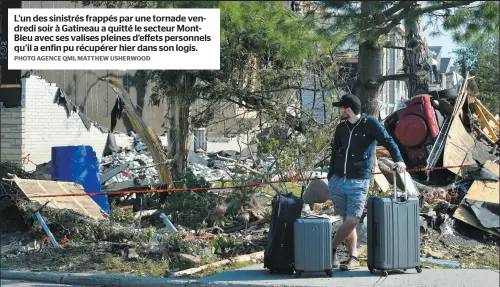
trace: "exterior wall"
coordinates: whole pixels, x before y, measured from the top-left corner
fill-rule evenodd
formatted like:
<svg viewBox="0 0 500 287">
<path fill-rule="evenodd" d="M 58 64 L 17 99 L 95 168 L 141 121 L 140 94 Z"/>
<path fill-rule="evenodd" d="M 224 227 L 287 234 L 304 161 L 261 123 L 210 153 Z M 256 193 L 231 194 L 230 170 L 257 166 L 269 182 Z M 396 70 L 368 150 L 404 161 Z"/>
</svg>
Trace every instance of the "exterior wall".
<svg viewBox="0 0 500 287">
<path fill-rule="evenodd" d="M 406 85 L 404 81 L 387 81 L 381 89 L 379 102 L 380 104 L 381 115 L 383 119 L 392 112 L 399 102 L 404 102 L 408 97 L 408 93 Z M 382 65 L 382 71 L 384 75 L 403 73 L 401 70 L 403 67 L 404 54 L 403 50 L 397 49 L 389 49 L 383 48 Z M 404 47 L 405 43 L 405 36 L 404 31 L 398 27 L 391 31 L 391 32 L 388 36 L 389 40 L 396 46 Z"/>
<path fill-rule="evenodd" d="M 72 113 L 68 118 L 64 107 L 54 104 L 54 99 L 58 90 L 57 84 L 47 82 L 46 80 L 36 76 L 32 76 L 28 78 L 23 78 L 21 82 L 22 94 L 25 104 L 23 108 L 24 114 L 23 120 L 24 128 L 16 137 L 22 137 L 23 142 L 22 157 L 28 156 L 32 162 L 24 165 L 25 170 L 32 170 L 36 167 L 33 163 L 39 164 L 50 161 L 51 157 L 51 147 L 56 146 L 83 145 L 88 145 L 92 146 L 99 159 L 105 146 L 108 133 L 104 133 L 93 124 L 88 131 L 77 113 Z M 124 134 L 115 134 L 116 141 L 119 146 L 125 146 L 130 144 L 131 138 Z M 2 120 L 2 131 L 4 123 Z"/>
<path fill-rule="evenodd" d="M 20 107 L 16 108 L 0 108 L 0 161 L 3 162 L 9 161 L 21 165 L 22 163 L 22 156 L 24 145 L 24 127 L 25 117 L 24 119 L 25 112 L 23 108 Z"/>
<path fill-rule="evenodd" d="M 103 127 L 110 128 L 110 115 L 117 96 L 107 83 L 99 81 L 99 77 L 109 77 L 114 78 L 124 86 L 147 125 L 153 128 L 156 133 L 163 134 L 166 130 L 164 126 L 167 107 L 166 101 L 157 106 L 150 106 L 150 99 L 152 88 L 145 78 L 138 75 L 135 70 L 86 70 L 82 71 L 68 70 L 61 71 L 37 70 L 33 73 L 44 79 L 61 87 L 74 104 L 93 121 Z M 230 106 L 226 103 L 222 103 L 218 113 L 219 122 L 207 126 L 209 132 L 218 136 L 222 136 L 235 130 L 239 123 L 240 118 L 234 116 L 237 114 L 244 114 L 247 119 L 256 116 L 242 110 L 236 111 L 236 105 Z M 20 1 L 22 8 L 29 9 L 60 8 L 82 8 L 81 2 L 65 1 Z M 116 131 L 128 132 L 133 129 L 125 116 L 117 122 Z M 20 83 L 20 76 L 29 71 L 19 71 L 12 83 Z M 0 31 L 7 31 L 5 26 L 3 30 L 1 25 L 7 26 L 7 22 L 3 21 L 0 25 Z M 3 14 L 7 20 L 7 11 Z M 228 120 L 221 121 L 222 117 Z"/>
<path fill-rule="evenodd" d="M 109 77 L 114 78 L 120 82 L 129 93 L 134 104 L 136 104 L 138 109 L 148 126 L 152 127 L 157 133 L 161 134 L 166 130 L 162 126 L 165 121 L 164 117 L 166 113 L 166 105 L 164 102 L 157 107 L 150 106 L 151 86 L 147 84 L 145 79 L 137 75 L 135 70 L 86 70 L 82 71 L 68 70 L 60 71 L 40 70 L 34 72 L 46 80 L 53 83 L 62 88 L 75 105 L 93 121 L 104 127 L 109 128 L 111 120 L 110 115 L 117 96 L 107 83 L 102 82 L 97 79 L 100 77 Z M 22 8 L 30 9 L 51 8 L 82 8 L 80 2 L 76 3 L 72 1 L 22 1 Z M 126 119 L 122 118 L 117 124 L 116 131 L 128 132 L 133 129 Z M 22 71 L 23 74 L 28 71 Z"/>
</svg>

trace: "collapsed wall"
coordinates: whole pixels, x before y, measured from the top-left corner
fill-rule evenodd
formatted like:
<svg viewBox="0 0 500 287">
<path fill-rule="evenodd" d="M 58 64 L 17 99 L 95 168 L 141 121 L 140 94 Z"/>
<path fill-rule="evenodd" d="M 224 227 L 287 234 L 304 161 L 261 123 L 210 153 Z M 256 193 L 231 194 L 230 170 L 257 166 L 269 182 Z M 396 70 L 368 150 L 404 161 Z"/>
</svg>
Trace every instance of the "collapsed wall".
<svg viewBox="0 0 500 287">
<path fill-rule="evenodd" d="M 27 171 L 35 170 L 37 165 L 47 162 L 51 160 L 51 148 L 55 146 L 63 146 L 86 145 L 92 146 L 99 159 L 102 155 L 106 142 L 108 130 L 91 121 L 65 94 L 55 83 L 51 83 L 36 75 L 31 75 L 21 79 L 21 107 L 9 108 L 1 108 L 1 157 L 0 162 L 9 161 L 20 165 Z M 216 152 L 222 150 L 237 150 L 244 149 L 243 153 L 247 155 L 248 151 L 246 135 L 241 135 L 237 138 L 224 138 L 223 140 L 207 137 L 207 152 Z M 122 133 L 114 133 L 117 145 L 121 147 L 130 146 L 134 138 Z M 166 136 L 160 136 L 163 146 L 167 145 Z M 190 150 L 194 151 L 194 142 L 192 134 Z"/>
<path fill-rule="evenodd" d="M 17 108 L 1 108 L 2 131 L 1 161 L 9 161 L 22 164 L 25 170 L 30 171 L 35 169 L 37 164 L 41 164 L 51 160 L 51 150 L 52 146 L 87 145 L 92 146 L 98 157 L 102 155 L 107 136 L 107 130 L 96 125 L 82 113 L 64 96 L 64 92 L 53 83 L 48 82 L 38 76 L 32 75 L 21 79 L 22 106 Z M 128 146 L 133 139 L 125 134 L 115 134 L 117 145 L 122 146 Z M 56 103 L 57 98 L 65 98 L 60 105 Z"/>
<path fill-rule="evenodd" d="M 24 109 L 20 107 L 10 108 L 6 108 L 0 107 L 0 162 L 4 162 L 9 161 L 18 164 L 22 164 L 23 143 L 24 127 Z"/>
</svg>

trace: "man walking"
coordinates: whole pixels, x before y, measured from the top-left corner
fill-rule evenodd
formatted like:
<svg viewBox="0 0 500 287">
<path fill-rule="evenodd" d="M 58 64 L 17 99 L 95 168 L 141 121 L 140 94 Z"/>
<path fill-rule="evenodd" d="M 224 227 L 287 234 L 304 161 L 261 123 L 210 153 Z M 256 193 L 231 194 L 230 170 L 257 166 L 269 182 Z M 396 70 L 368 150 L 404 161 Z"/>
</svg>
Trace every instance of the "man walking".
<svg viewBox="0 0 500 287">
<path fill-rule="evenodd" d="M 340 101 L 333 104 L 338 109 L 342 122 L 337 126 L 332 144 L 332 153 L 328 175 L 328 187 L 334 206 L 335 213 L 343 217 L 343 223 L 336 232 L 333 242 L 333 261 L 334 268 L 340 267 L 343 271 L 361 268 L 357 250 L 357 238 L 356 227 L 363 213 L 370 182 L 372 161 L 377 142 L 381 144 L 389 151 L 397 169 L 398 173 L 404 172 L 406 168 L 397 145 L 381 124 L 372 116 L 361 114 L 361 104 L 358 97 L 349 94 L 342 97 Z M 340 265 L 336 255 L 336 249 L 344 240 L 350 255 L 349 260 Z"/>
</svg>

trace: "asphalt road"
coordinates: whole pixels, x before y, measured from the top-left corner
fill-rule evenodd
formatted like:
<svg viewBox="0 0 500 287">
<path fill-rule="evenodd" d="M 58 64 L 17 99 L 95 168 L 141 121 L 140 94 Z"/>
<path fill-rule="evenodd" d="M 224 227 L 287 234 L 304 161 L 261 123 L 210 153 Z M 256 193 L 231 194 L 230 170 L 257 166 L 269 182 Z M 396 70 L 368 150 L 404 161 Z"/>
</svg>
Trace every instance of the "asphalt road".
<svg viewBox="0 0 500 287">
<path fill-rule="evenodd" d="M 334 273 L 333 278 L 329 278 L 323 273 L 303 273 L 302 278 L 295 278 L 289 275 L 270 275 L 268 271 L 263 269 L 263 265 L 256 265 L 246 268 L 204 278 L 198 281 L 198 283 L 205 283 L 207 287 L 212 283 L 228 286 L 307 286 L 315 287 L 354 286 L 358 287 L 367 286 L 401 287 L 401 286 L 424 287 L 462 287 L 478 286 L 485 287 L 500 286 L 500 275 L 498 271 L 490 270 L 466 269 L 423 269 L 422 273 L 418 274 L 415 269 L 409 270 L 404 273 L 392 273 L 387 277 L 383 277 L 377 274 L 372 274 L 366 269 L 345 272 L 337 270 Z"/>
</svg>

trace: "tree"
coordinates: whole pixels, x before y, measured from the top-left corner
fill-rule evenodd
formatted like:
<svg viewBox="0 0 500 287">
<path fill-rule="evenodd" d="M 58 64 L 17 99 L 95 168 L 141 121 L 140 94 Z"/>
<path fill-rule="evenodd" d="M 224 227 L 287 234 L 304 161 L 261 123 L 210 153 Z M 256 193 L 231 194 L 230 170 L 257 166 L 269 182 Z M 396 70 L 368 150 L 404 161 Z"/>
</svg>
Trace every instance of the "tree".
<svg viewBox="0 0 500 287">
<path fill-rule="evenodd" d="M 167 70 L 143 71 L 153 88 L 154 94 L 152 98 L 154 105 L 166 100 L 168 107 L 167 123 L 168 135 L 168 147 L 170 158 L 177 158 L 173 163 L 173 177 L 182 177 L 186 168 L 190 122 L 190 107 L 196 101 L 202 99 L 208 101 L 212 107 L 224 100 L 252 110 L 262 111 L 268 118 L 285 121 L 296 130 L 305 131 L 307 123 L 315 122 L 303 117 L 299 114 L 290 112 L 284 100 L 290 94 L 302 89 L 302 82 L 304 78 L 303 62 L 306 57 L 316 58 L 329 44 L 326 38 L 322 41 L 322 34 L 311 33 L 315 28 L 316 24 L 304 21 L 281 3 L 273 2 L 159 1 L 83 1 L 84 5 L 127 8 L 160 8 L 217 7 L 221 8 L 221 69 L 216 71 L 171 71 Z"/>
<path fill-rule="evenodd" d="M 498 80 L 500 77 L 499 67 L 498 63 L 500 62 L 499 55 L 499 40 L 498 31 L 496 37 L 478 37 L 476 40 L 469 43 L 465 42 L 463 43 L 456 49 L 452 52 L 457 56 L 455 64 L 459 67 L 462 67 L 461 62 L 464 57 L 466 61 L 466 69 L 475 77 L 482 103 L 494 114 L 500 114 L 500 100 L 499 102 L 500 85 Z"/>
<path fill-rule="evenodd" d="M 425 62 L 425 48 L 421 48 L 422 42 L 415 38 L 409 40 L 414 41 L 413 56 L 418 53 L 416 60 L 405 68 L 405 73 L 383 76 L 381 68 L 382 58 L 382 51 L 383 47 L 409 50 L 404 47 L 395 47 L 387 42 L 386 36 L 394 28 L 406 20 L 413 21 L 407 23 L 413 35 L 418 35 L 417 30 L 418 25 L 414 25 L 421 16 L 434 16 L 444 19 L 443 28 L 451 30 L 457 30 L 457 35 L 474 35 L 473 30 L 478 27 L 473 23 L 479 21 L 469 14 L 461 16 L 462 22 L 467 28 L 463 34 L 458 31 L 463 26 L 456 23 L 457 16 L 453 17 L 451 8 L 460 7 L 471 9 L 473 2 L 478 8 L 476 14 L 486 18 L 492 18 L 491 6 L 488 2 L 468 1 L 431 1 L 427 2 L 413 1 L 320 1 L 323 12 L 323 18 L 329 20 L 327 26 L 333 33 L 343 33 L 348 41 L 353 41 L 359 45 L 357 84 L 356 93 L 363 103 L 363 112 L 377 117 L 379 111 L 377 100 L 379 90 L 386 81 L 393 80 L 399 80 L 416 79 L 428 77 L 429 66 Z M 425 83 L 424 79 L 413 84 L 409 81 L 413 94 L 417 89 L 419 83 Z M 492 25 L 484 19 L 483 24 L 487 25 L 489 30 Z M 407 57 L 413 57 L 408 52 Z"/>
<path fill-rule="evenodd" d="M 429 65 L 429 53 L 427 45 L 422 32 L 422 17 L 419 16 L 415 18 L 409 18 L 404 21 L 405 25 L 405 39 L 406 37 L 404 53 L 403 70 L 406 75 L 419 75 L 414 77 L 409 77 L 405 79 L 409 98 L 421 94 L 425 94 L 429 92 L 428 74 L 431 70 L 431 65 Z"/>
</svg>

